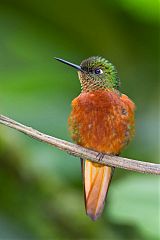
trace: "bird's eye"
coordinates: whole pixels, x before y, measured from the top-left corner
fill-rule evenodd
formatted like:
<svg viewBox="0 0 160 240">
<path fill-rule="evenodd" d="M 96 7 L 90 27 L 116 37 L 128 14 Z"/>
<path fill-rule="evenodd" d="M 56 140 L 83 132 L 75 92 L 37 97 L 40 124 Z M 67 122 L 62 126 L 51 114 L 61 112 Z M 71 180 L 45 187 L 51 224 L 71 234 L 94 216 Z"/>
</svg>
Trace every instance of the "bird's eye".
<svg viewBox="0 0 160 240">
<path fill-rule="evenodd" d="M 99 75 L 97 74 L 102 74 L 103 72 L 103 70 L 99 68 L 97 68 L 96 70 L 95 68 L 95 72 L 94 70 L 95 74 Z"/>
</svg>

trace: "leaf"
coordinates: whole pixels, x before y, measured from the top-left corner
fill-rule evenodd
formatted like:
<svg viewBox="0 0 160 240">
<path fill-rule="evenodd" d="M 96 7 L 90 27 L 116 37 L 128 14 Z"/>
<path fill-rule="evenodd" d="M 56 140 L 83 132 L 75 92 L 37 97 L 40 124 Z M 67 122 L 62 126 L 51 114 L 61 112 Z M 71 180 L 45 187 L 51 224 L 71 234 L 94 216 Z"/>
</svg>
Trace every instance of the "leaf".
<svg viewBox="0 0 160 240">
<path fill-rule="evenodd" d="M 158 203 L 159 205 L 159 198 L 158 196 L 160 188 L 159 187 L 159 180 L 157 176 L 153 176 L 149 175 L 145 176 L 137 176 L 139 175 L 134 176 L 132 175 L 118 182 L 113 186 L 112 185 L 112 190 L 110 194 L 111 196 L 111 202 L 109 212 L 113 221 L 120 223 L 126 223 L 132 225 L 136 225 L 137 227 L 146 238 L 151 239 L 151 237 L 158 238 L 159 231 L 160 217 L 158 213 L 159 208 Z"/>
</svg>

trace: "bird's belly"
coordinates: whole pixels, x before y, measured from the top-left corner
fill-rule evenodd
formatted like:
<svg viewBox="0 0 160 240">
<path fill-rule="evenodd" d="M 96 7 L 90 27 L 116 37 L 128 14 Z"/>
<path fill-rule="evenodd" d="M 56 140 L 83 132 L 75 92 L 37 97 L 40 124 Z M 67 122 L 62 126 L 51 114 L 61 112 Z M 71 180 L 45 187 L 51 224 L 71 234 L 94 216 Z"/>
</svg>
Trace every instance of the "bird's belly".
<svg viewBox="0 0 160 240">
<path fill-rule="evenodd" d="M 103 111 L 99 109 L 95 109 L 90 111 L 87 114 L 84 108 L 81 112 L 80 116 L 75 116 L 72 132 L 73 132 L 72 136 L 75 141 L 81 145 L 89 148 L 95 150 L 106 153 L 118 154 L 126 143 L 127 135 L 129 135 L 128 122 L 124 120 L 122 116 L 115 111 L 107 114 Z"/>
</svg>

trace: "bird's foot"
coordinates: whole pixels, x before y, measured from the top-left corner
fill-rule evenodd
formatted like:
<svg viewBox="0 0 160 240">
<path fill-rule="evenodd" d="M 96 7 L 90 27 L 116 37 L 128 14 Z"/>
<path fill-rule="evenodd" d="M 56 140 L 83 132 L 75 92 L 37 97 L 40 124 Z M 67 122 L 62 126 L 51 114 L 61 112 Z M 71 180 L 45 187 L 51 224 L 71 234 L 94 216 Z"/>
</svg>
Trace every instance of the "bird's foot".
<svg viewBox="0 0 160 240">
<path fill-rule="evenodd" d="M 97 159 L 98 157 L 98 160 L 100 163 L 103 159 L 105 155 L 104 153 L 98 153 L 96 157 Z"/>
</svg>

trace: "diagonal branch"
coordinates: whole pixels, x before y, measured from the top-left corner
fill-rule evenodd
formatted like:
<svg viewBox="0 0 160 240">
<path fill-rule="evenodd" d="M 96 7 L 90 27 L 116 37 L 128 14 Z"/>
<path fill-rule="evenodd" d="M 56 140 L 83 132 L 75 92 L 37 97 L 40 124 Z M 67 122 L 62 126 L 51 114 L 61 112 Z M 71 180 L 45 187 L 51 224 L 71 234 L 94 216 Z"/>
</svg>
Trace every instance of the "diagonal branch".
<svg viewBox="0 0 160 240">
<path fill-rule="evenodd" d="M 102 157 L 101 158 L 97 157 L 100 153 L 85 148 L 75 144 L 56 138 L 42 133 L 30 127 L 21 124 L 9 118 L 2 115 L 0 115 L 0 123 L 9 127 L 17 130 L 29 136 L 42 142 L 44 142 L 56 147 L 63 151 L 65 151 L 70 154 L 84 159 L 89 159 L 94 162 L 104 164 L 102 165 L 112 166 L 138 172 L 145 173 L 155 174 L 160 175 L 160 164 L 158 164 L 146 162 L 134 160 L 121 157 L 108 155 L 106 154 Z"/>
</svg>

